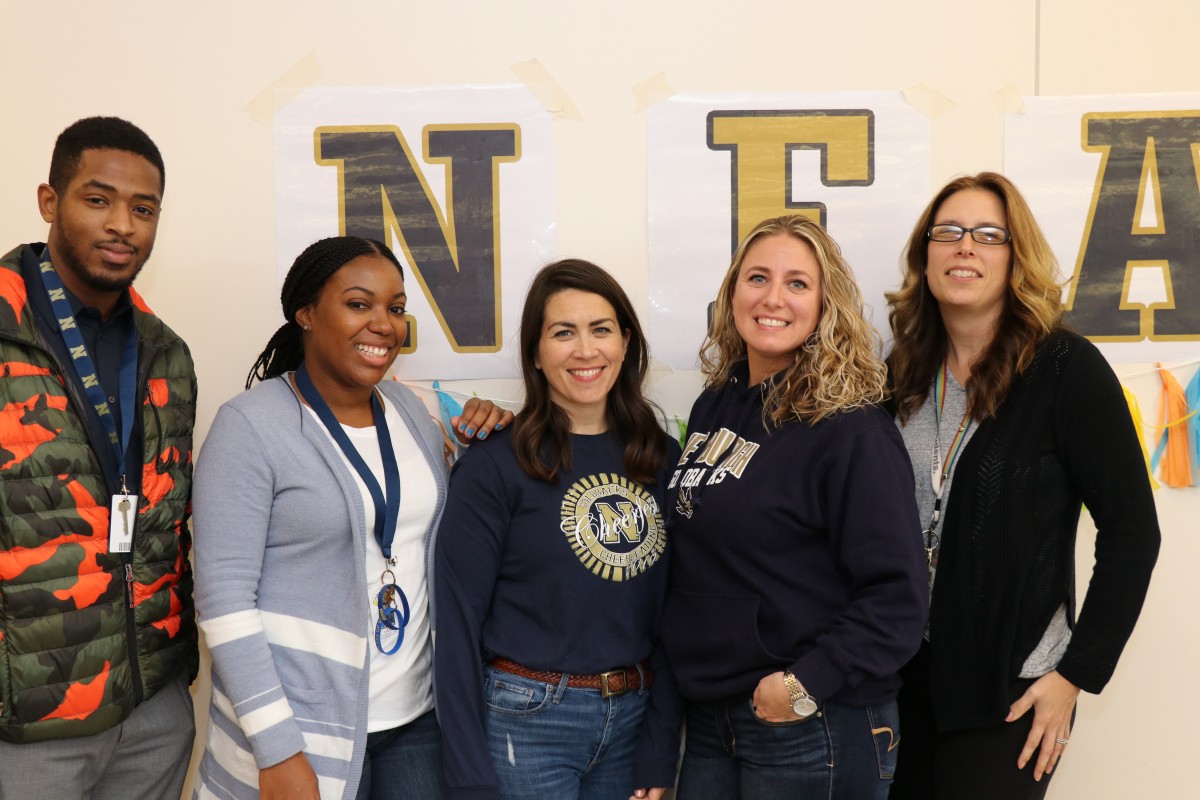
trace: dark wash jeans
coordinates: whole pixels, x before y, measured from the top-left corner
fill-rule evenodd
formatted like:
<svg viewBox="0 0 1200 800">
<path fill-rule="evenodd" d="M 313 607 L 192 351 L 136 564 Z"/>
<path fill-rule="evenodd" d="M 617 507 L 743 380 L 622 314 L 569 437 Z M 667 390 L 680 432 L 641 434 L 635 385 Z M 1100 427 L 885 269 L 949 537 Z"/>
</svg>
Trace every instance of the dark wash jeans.
<svg viewBox="0 0 1200 800">
<path fill-rule="evenodd" d="M 799 800 L 803 798 L 828 798 L 832 800 L 886 800 L 896 762 L 896 754 L 900 733 L 896 702 L 864 707 L 825 702 L 818 715 L 796 722 L 774 723 L 763 721 L 753 712 L 749 698 L 729 703 L 688 705 L 685 752 L 676 800 Z"/>
<path fill-rule="evenodd" d="M 433 711 L 429 712 L 400 727 L 368 734 L 364 765 L 356 800 L 440 800 L 444 797 L 440 729 Z"/>
</svg>

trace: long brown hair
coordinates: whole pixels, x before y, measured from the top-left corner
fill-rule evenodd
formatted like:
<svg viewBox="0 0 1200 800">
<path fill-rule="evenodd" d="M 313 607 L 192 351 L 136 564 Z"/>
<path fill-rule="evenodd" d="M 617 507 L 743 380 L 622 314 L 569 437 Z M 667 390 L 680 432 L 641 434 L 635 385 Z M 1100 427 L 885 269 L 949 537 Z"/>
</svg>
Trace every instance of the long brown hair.
<svg viewBox="0 0 1200 800">
<path fill-rule="evenodd" d="M 913 228 L 902 260 L 903 280 L 900 290 L 886 294 L 894 346 L 887 359 L 899 421 L 904 422 L 925 402 L 935 373 L 947 353 L 947 338 L 938 303 L 927 286 L 926 269 L 928 262 L 928 232 L 942 204 L 951 196 L 966 189 L 986 190 L 998 198 L 1005 211 L 1011 236 L 1012 256 L 1004 302 L 993 340 L 972 365 L 968 387 L 968 411 L 977 421 L 994 415 L 1006 397 L 1017 375 L 1030 365 L 1039 342 L 1062 322 L 1061 287 L 1057 280 L 1057 262 L 1025 199 L 1011 181 L 996 172 L 984 172 L 952 180 L 932 199 Z"/>
<path fill-rule="evenodd" d="M 666 466 L 665 434 L 659 424 L 656 407 L 644 397 L 643 387 L 649 364 L 649 352 L 638 318 L 625 292 L 609 274 L 597 265 L 580 259 L 564 259 L 544 267 L 535 277 L 525 300 L 520 329 L 520 359 L 526 402 L 514 421 L 514 449 L 521 468 L 531 477 L 551 483 L 555 482 L 559 471 L 571 468 L 570 420 L 566 412 L 552 401 L 545 375 L 535 366 L 545 318 L 545 309 L 551 297 L 559 292 L 574 289 L 600 296 L 612 306 L 621 332 L 628 335 L 626 354 L 615 383 L 607 396 L 606 412 L 607 424 L 624 447 L 624 465 L 629 478 L 644 485 L 653 484 L 655 473 Z"/>
<path fill-rule="evenodd" d="M 812 423 L 852 408 L 881 402 L 884 398 L 885 368 L 878 354 L 878 336 L 864 317 L 861 293 L 838 245 L 820 225 L 800 215 L 790 215 L 761 221 L 738 246 L 715 301 L 712 328 L 701 349 L 700 358 L 707 389 L 723 386 L 736 364 L 746 358 L 746 346 L 736 328 L 731 305 L 741 266 L 750 247 L 759 239 L 781 234 L 792 236 L 810 245 L 820 266 L 821 308 L 819 323 L 806 344 L 796 350 L 792 364 L 773 381 L 764 402 L 764 417 L 777 425 L 796 418 Z"/>
</svg>

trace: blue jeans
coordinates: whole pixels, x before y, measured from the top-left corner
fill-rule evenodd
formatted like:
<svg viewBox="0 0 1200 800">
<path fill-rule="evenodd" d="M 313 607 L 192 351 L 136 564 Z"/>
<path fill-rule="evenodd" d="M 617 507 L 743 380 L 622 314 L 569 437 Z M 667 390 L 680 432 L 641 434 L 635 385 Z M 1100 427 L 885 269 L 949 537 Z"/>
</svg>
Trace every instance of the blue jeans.
<svg viewBox="0 0 1200 800">
<path fill-rule="evenodd" d="M 896 762 L 899 726 L 896 702 L 862 708 L 825 702 L 818 714 L 797 722 L 769 723 L 756 716 L 748 699 L 728 703 L 688 705 L 685 750 L 676 800 L 804 800 L 811 797 L 833 800 L 886 800 Z"/>
<path fill-rule="evenodd" d="M 488 717 L 489 745 L 503 800 L 626 800 L 633 792 L 634 757 L 648 697 L 645 691 L 631 692 L 604 699 L 599 690 L 567 687 L 565 679 L 558 684 L 543 683 L 487 667 L 484 672 Z"/>
<path fill-rule="evenodd" d="M 396 728 L 368 734 L 362 774 L 355 800 L 440 800 L 444 796 L 441 757 L 441 734 L 434 712 L 430 711 L 407 724 Z"/>
</svg>

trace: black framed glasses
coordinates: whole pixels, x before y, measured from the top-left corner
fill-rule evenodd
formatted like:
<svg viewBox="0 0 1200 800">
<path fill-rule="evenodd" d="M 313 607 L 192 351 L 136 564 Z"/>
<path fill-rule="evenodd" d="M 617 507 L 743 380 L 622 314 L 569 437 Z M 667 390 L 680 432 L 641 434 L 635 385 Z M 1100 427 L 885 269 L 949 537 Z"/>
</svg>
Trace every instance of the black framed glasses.
<svg viewBox="0 0 1200 800">
<path fill-rule="evenodd" d="M 970 234 L 972 239 L 977 243 L 987 245 L 1001 245 L 1007 243 L 1011 240 L 1011 234 L 1007 229 L 996 226 L 982 226 L 971 228 L 950 224 L 938 224 L 930 227 L 927 232 L 928 239 L 937 242 L 956 242 L 961 240 L 965 234 Z"/>
</svg>

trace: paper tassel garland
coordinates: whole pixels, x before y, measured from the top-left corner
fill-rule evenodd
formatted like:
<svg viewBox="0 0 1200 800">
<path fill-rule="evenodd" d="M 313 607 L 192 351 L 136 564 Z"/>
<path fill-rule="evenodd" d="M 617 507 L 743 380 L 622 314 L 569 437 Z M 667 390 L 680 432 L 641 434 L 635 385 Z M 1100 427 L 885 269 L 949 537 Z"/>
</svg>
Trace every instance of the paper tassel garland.
<svg viewBox="0 0 1200 800">
<path fill-rule="evenodd" d="M 1130 411 L 1131 417 L 1135 428 L 1150 481 L 1152 489 L 1157 490 L 1160 486 L 1154 477 L 1154 472 L 1145 439 L 1143 418 L 1135 395 L 1128 388 L 1121 386 Z"/>
<path fill-rule="evenodd" d="M 1189 456 L 1188 437 L 1189 422 L 1194 413 L 1189 413 L 1188 404 L 1184 390 L 1171 372 L 1158 363 L 1163 390 L 1159 413 L 1159 440 L 1155 455 L 1156 462 L 1162 456 L 1161 466 L 1159 474 L 1162 481 L 1172 488 L 1192 486 L 1192 468 Z"/>
</svg>

